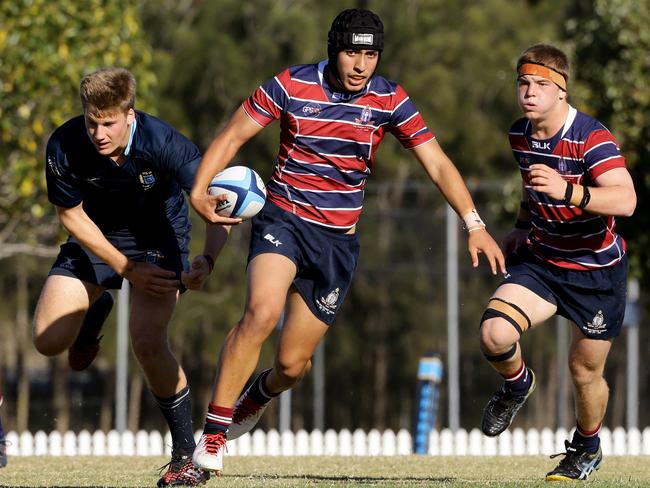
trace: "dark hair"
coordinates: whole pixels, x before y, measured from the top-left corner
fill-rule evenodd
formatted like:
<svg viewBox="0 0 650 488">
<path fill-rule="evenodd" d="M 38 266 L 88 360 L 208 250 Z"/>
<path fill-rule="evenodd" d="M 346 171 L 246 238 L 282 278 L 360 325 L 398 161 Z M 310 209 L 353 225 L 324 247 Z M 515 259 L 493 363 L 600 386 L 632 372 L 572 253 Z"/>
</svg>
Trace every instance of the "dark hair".
<svg viewBox="0 0 650 488">
<path fill-rule="evenodd" d="M 333 21 L 328 36 L 328 56 L 331 62 L 338 52 L 347 49 L 361 49 L 374 50 L 382 52 L 384 44 L 384 29 L 383 24 L 378 15 L 369 10 L 363 9 L 348 9 L 339 13 Z"/>
</svg>

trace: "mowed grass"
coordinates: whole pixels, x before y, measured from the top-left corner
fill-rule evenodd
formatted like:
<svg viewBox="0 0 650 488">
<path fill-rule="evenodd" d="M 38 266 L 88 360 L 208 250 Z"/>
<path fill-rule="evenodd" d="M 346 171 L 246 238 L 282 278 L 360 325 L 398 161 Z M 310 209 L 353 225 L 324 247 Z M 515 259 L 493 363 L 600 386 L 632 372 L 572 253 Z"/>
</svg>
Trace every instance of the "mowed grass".
<svg viewBox="0 0 650 488">
<path fill-rule="evenodd" d="M 527 457 L 444 457 L 418 456 L 386 457 L 241 457 L 226 457 L 224 474 L 219 478 L 214 477 L 204 486 L 211 487 L 355 487 L 467 487 L 471 486 L 504 487 L 549 487 L 549 483 L 543 481 L 544 474 L 555 466 L 557 460 L 543 456 Z M 157 468 L 169 461 L 161 457 L 13 457 L 6 468 L 0 469 L 0 486 L 33 487 L 84 487 L 91 486 L 114 487 L 140 487 L 155 486 L 159 476 Z M 635 487 L 650 486 L 650 457 L 622 457 L 608 456 L 601 468 L 588 483 L 588 487 Z"/>
</svg>

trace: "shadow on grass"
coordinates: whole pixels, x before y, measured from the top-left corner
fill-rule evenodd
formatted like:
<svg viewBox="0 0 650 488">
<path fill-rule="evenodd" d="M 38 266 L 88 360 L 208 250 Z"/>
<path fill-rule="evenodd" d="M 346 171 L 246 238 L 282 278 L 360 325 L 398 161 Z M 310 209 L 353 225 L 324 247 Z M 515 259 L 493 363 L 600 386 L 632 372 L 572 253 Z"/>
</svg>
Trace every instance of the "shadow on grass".
<svg viewBox="0 0 650 488">
<path fill-rule="evenodd" d="M 220 479 L 248 479 L 253 478 L 274 480 L 279 481 L 284 479 L 289 480 L 323 481 L 347 483 L 351 482 L 361 484 L 367 483 L 392 482 L 433 483 L 450 483 L 458 480 L 453 477 L 425 477 L 403 476 L 396 477 L 376 476 L 316 475 L 257 475 L 253 476 L 247 475 L 221 475 Z"/>
</svg>

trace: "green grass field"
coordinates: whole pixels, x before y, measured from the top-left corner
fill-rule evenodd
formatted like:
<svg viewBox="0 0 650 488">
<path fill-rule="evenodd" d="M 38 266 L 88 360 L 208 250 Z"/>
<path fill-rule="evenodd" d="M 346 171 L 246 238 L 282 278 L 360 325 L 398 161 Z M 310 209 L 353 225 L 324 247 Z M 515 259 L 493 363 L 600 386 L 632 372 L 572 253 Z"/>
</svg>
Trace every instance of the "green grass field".
<svg viewBox="0 0 650 488">
<path fill-rule="evenodd" d="M 543 479 L 545 473 L 554 467 L 556 461 L 543 456 L 527 457 L 443 457 L 417 456 L 395 457 L 240 457 L 227 457 L 223 477 L 210 479 L 206 487 L 352 487 L 356 486 L 371 487 L 466 487 L 470 486 L 505 487 L 521 487 L 550 486 Z M 14 457 L 6 468 L 0 469 L 0 486 L 33 487 L 70 487 L 74 486 L 133 487 L 155 486 L 158 476 L 157 467 L 166 463 L 168 459 L 156 457 Z M 605 457 L 604 464 L 587 485 L 591 487 L 650 487 L 650 457 Z"/>
</svg>

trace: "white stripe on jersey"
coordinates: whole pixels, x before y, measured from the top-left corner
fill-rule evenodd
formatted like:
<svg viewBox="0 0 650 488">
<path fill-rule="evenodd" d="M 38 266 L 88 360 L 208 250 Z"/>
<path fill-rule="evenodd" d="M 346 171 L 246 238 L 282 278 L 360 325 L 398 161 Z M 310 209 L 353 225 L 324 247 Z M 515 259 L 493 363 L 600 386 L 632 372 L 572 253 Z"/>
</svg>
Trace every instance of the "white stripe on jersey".
<svg viewBox="0 0 650 488">
<path fill-rule="evenodd" d="M 415 117 L 420 114 L 419 113 L 417 110 L 414 114 L 403 121 L 396 125 L 398 127 L 406 123 L 412 119 L 414 117 Z"/>
<path fill-rule="evenodd" d="M 611 156 L 595 163 L 587 168 L 590 170 L 596 167 L 601 164 L 613 159 L 621 158 L 622 157 L 619 153 L 618 155 Z"/>
<path fill-rule="evenodd" d="M 588 149 L 584 154 L 585 156 L 590 152 L 595 149 L 601 146 L 610 144 L 613 145 L 618 148 L 614 142 L 610 140 L 611 141 L 604 141 Z"/>
</svg>

